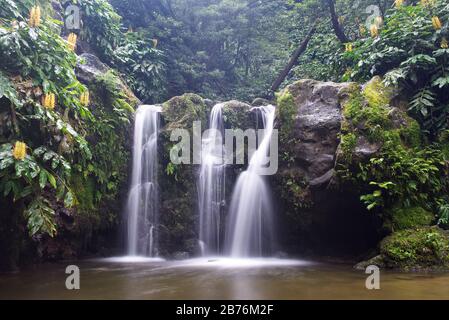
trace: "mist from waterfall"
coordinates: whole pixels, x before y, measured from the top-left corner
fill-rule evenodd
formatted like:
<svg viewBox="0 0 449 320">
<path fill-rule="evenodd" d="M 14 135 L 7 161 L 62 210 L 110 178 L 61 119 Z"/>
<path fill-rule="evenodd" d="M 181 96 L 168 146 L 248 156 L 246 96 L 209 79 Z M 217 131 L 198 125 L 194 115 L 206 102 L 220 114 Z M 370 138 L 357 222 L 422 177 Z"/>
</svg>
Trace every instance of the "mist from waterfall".
<svg viewBox="0 0 449 320">
<path fill-rule="evenodd" d="M 264 128 L 262 137 L 259 136 L 259 146 L 251 158 L 247 170 L 240 174 L 233 192 L 230 207 L 227 226 L 226 243 L 226 252 L 233 257 L 239 257 L 262 256 L 269 251 L 273 238 L 272 206 L 270 189 L 265 179 L 265 176 L 261 175 L 261 170 L 267 163 L 274 123 L 275 113 L 275 107 L 268 104 L 268 106 L 255 107 L 253 110 L 260 113 Z"/>
<path fill-rule="evenodd" d="M 132 176 L 130 191 L 126 208 L 127 218 L 127 251 L 128 255 L 135 256 L 139 255 L 153 257 L 158 255 L 157 237 L 157 227 L 159 216 L 159 209 L 157 169 L 158 157 L 157 158 L 159 119 L 160 107 L 151 105 L 143 105 L 138 108 L 135 116 Z"/>
<path fill-rule="evenodd" d="M 211 109 L 209 129 L 204 133 L 202 141 L 202 159 L 198 183 L 198 196 L 200 224 L 199 233 L 199 243 L 201 250 L 203 256 L 220 253 L 220 223 L 221 212 L 225 199 L 225 170 L 223 136 L 224 127 L 222 113 L 223 104 L 217 104 Z"/>
</svg>

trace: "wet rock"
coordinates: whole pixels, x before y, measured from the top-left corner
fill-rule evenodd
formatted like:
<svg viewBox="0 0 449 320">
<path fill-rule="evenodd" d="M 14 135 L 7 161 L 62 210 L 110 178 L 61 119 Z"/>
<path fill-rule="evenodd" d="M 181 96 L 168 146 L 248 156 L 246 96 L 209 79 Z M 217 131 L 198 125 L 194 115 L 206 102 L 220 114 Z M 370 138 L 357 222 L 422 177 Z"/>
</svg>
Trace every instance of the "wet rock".
<svg viewBox="0 0 449 320">
<path fill-rule="evenodd" d="M 84 53 L 80 55 L 80 59 L 75 69 L 77 77 L 82 83 L 86 84 L 94 82 L 97 77 L 101 75 L 106 73 L 110 68 L 106 64 L 102 63 L 98 57 L 92 54 L 88 53 Z"/>
<path fill-rule="evenodd" d="M 256 100 L 255 98 L 251 104 L 253 106 L 260 106 L 273 104 L 274 103 L 266 99 L 262 98 L 256 98 Z"/>
<path fill-rule="evenodd" d="M 364 136 L 360 136 L 357 140 L 357 143 L 353 152 L 354 157 L 355 157 L 360 161 L 362 161 L 368 159 L 374 155 L 379 151 L 381 147 L 381 143 L 373 143 L 368 141 Z"/>
<path fill-rule="evenodd" d="M 230 129 L 240 129 L 244 131 L 247 129 L 255 127 L 255 121 L 256 115 L 250 111 L 252 107 L 245 103 L 235 100 L 224 102 L 222 111 L 224 119 L 225 128 Z"/>
<path fill-rule="evenodd" d="M 332 169 L 330 170 L 321 176 L 312 180 L 309 182 L 311 187 L 320 187 L 325 185 L 330 182 L 334 175 L 334 169 Z"/>
<path fill-rule="evenodd" d="M 372 265 L 376 266 L 380 268 L 384 267 L 385 265 L 384 257 L 382 255 L 378 255 L 374 257 L 365 261 L 360 262 L 355 265 L 354 268 L 354 269 L 362 271 L 365 271 L 367 267 Z"/>
<path fill-rule="evenodd" d="M 342 130 L 344 123 L 343 107 L 353 90 L 360 90 L 359 86 L 353 83 L 343 83 L 323 82 L 305 79 L 288 86 L 279 96 L 277 104 L 278 112 L 278 120 L 275 125 L 280 134 L 279 148 L 280 162 L 278 174 L 272 178 L 275 192 L 278 198 L 278 205 L 285 221 L 282 237 L 300 252 L 310 251 L 328 255 L 344 254 L 353 255 L 361 254 L 372 248 L 379 240 L 376 229 L 375 217 L 364 214 L 365 207 L 360 202 L 359 195 L 349 190 L 343 191 L 338 184 L 336 165 L 340 149 Z M 356 147 L 360 157 L 370 156 L 378 151 L 379 147 L 362 140 Z"/>
</svg>

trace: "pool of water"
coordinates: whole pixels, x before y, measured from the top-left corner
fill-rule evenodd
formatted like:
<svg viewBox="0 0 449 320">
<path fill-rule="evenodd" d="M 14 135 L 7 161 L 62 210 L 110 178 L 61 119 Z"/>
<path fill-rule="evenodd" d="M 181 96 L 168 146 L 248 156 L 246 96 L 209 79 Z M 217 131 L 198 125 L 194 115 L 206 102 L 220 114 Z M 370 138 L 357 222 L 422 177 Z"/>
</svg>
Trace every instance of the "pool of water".
<svg viewBox="0 0 449 320">
<path fill-rule="evenodd" d="M 380 290 L 367 290 L 365 286 L 366 274 L 362 271 L 357 271 L 346 265 L 336 265 L 300 260 L 262 259 L 241 259 L 205 258 L 180 261 L 165 261 L 161 259 L 145 259 L 132 257 L 80 261 L 61 264 L 44 265 L 27 269 L 15 274 L 0 274 L 0 299 L 449 299 L 449 273 L 400 273 L 381 270 Z M 81 276 L 81 290 L 70 291 L 65 288 L 65 267 L 70 264 L 79 265 Z"/>
</svg>

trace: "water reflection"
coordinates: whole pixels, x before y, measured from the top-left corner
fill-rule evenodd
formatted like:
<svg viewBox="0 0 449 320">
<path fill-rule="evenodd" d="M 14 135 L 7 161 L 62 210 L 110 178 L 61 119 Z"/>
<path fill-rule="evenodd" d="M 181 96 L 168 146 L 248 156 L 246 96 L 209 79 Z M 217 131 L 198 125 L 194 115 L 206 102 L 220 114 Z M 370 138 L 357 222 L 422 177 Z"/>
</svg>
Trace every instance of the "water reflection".
<svg viewBox="0 0 449 320">
<path fill-rule="evenodd" d="M 206 259 L 202 258 L 182 261 L 149 261 L 131 262 L 127 259 L 112 259 L 70 262 L 79 266 L 81 271 L 81 290 L 69 291 L 65 289 L 65 264 L 46 265 L 29 269 L 17 274 L 0 274 L 0 299 L 449 299 L 449 273 L 398 273 L 381 271 L 381 290 L 365 290 L 366 275 L 362 272 L 354 270 L 349 266 L 318 264 L 300 260 L 265 259 L 261 260 Z"/>
</svg>

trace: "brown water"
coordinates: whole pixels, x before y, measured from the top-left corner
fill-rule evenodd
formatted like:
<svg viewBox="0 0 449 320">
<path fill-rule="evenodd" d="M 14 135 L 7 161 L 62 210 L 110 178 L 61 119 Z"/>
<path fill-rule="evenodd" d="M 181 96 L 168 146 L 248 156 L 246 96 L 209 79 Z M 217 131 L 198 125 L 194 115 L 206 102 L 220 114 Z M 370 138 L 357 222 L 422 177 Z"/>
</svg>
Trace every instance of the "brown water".
<svg viewBox="0 0 449 320">
<path fill-rule="evenodd" d="M 244 262 L 206 260 L 202 259 L 173 262 L 158 261 L 132 262 L 109 260 L 80 261 L 71 263 L 79 266 L 81 274 L 81 290 L 70 291 L 65 288 L 65 269 L 68 264 L 52 264 L 29 269 L 16 274 L 0 274 L 0 299 L 449 299 L 449 273 L 400 273 L 381 271 L 380 290 L 367 290 L 365 286 L 366 274 L 362 271 L 353 270 L 351 266 L 311 263 L 303 261 L 289 262 L 276 260 Z"/>
</svg>

